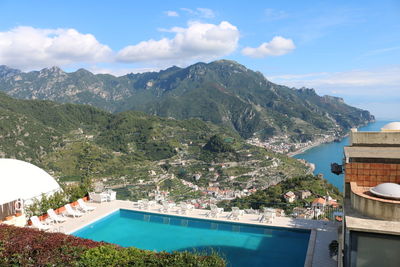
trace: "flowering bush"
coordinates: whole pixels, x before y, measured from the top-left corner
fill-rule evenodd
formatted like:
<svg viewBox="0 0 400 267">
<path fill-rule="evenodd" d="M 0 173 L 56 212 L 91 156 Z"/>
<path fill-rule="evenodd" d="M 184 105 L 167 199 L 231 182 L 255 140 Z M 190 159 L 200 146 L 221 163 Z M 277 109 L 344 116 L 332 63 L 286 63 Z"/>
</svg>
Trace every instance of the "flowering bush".
<svg viewBox="0 0 400 267">
<path fill-rule="evenodd" d="M 122 248 L 118 246 L 76 237 L 59 233 L 50 233 L 28 228 L 21 228 L 0 224 L 0 266 L 64 266 L 88 267 L 113 266 L 181 266 L 193 266 L 204 267 L 213 266 L 220 267 L 225 266 L 225 261 L 216 255 L 207 256 L 201 255 L 197 255 L 186 252 L 179 252 L 169 253 L 163 252 L 159 253 L 133 248 Z"/>
<path fill-rule="evenodd" d="M 78 260 L 84 251 L 88 249 L 103 245 L 104 243 L 93 241 L 59 233 L 47 233 L 35 229 L 25 228 L 21 228 L 0 224 L 0 266 L 43 266 L 47 265 L 68 266 L 68 263 Z"/>
</svg>

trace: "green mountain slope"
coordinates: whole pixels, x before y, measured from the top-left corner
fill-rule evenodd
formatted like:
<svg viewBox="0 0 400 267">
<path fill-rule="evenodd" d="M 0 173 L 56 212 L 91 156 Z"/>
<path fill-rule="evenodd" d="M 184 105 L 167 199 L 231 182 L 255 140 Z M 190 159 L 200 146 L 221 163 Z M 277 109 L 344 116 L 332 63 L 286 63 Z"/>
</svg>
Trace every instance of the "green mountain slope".
<svg viewBox="0 0 400 267">
<path fill-rule="evenodd" d="M 261 73 L 253 71 L 233 61 L 221 60 L 207 64 L 198 63 L 186 68 L 173 67 L 162 71 L 137 74 L 130 74 L 120 77 L 101 74 L 95 75 L 83 69 L 68 74 L 56 67 L 26 73 L 0 74 L 0 90 L 14 97 L 28 99 L 43 99 L 92 105 L 113 112 L 119 112 L 129 110 L 139 110 L 149 114 L 180 119 L 197 118 L 233 129 L 246 139 L 255 135 L 263 139 L 275 135 L 288 134 L 292 137 L 330 132 L 342 133 L 352 127 L 363 124 L 374 119 L 369 112 L 346 105 L 341 98 L 317 95 L 313 89 L 295 89 L 273 83 L 267 80 Z"/>
<path fill-rule="evenodd" d="M 201 187 L 208 187 L 210 182 L 225 188 L 263 188 L 307 171 L 306 167 L 296 160 L 245 143 L 243 139 L 229 127 L 223 127 L 197 119 L 179 120 L 148 115 L 142 112 L 130 111 L 113 114 L 87 105 L 61 104 L 55 102 L 38 100 L 16 100 L 0 92 L 0 157 L 15 158 L 32 162 L 40 166 L 54 175 L 62 182 L 79 181 L 83 175 L 87 174 L 94 179 L 119 190 L 122 196 L 129 198 L 137 198 L 145 196 L 158 187 L 170 190 L 173 197 L 192 196 L 200 193 L 187 184 L 188 182 Z"/>
</svg>

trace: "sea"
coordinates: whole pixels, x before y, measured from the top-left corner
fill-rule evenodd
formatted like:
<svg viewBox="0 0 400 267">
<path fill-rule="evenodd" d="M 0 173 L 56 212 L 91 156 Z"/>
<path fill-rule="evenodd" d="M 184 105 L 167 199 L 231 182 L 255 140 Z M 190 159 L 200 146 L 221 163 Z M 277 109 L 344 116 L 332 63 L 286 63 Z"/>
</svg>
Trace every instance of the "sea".
<svg viewBox="0 0 400 267">
<path fill-rule="evenodd" d="M 338 175 L 331 173 L 330 165 L 335 162 L 341 165 L 343 160 L 344 155 L 343 148 L 349 144 L 349 137 L 345 137 L 339 142 L 334 142 L 322 144 L 306 151 L 300 154 L 295 155 L 294 158 L 303 159 L 311 163 L 315 164 L 315 169 L 314 174 L 322 174 L 325 179 L 330 183 L 337 187 L 343 193 L 344 181 L 344 174 Z M 369 124 L 358 128 L 358 131 L 380 131 L 381 128 L 388 123 L 393 121 L 378 120 Z"/>
</svg>

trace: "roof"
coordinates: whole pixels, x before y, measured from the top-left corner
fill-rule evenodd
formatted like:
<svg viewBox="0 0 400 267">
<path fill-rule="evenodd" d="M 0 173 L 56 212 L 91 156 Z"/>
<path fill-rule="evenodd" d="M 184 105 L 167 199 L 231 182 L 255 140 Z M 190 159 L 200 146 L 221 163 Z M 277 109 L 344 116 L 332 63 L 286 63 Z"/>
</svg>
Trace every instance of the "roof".
<svg viewBox="0 0 400 267">
<path fill-rule="evenodd" d="M 333 207 L 340 205 L 336 202 L 338 201 L 333 200 L 329 200 L 327 204 L 330 206 L 335 206 Z"/>
<path fill-rule="evenodd" d="M 62 189 L 52 176 L 40 168 L 30 163 L 14 159 L 0 159 L 0 205 L 6 203 L 19 199 L 28 200 L 37 197 L 44 193 L 49 195 Z"/>
<path fill-rule="evenodd" d="M 325 204 L 326 202 L 327 201 L 323 198 L 317 198 L 313 200 L 312 204 Z"/>
<path fill-rule="evenodd" d="M 287 191 L 289 192 L 285 193 L 285 196 L 290 197 L 292 197 L 296 195 L 291 191 Z"/>
</svg>

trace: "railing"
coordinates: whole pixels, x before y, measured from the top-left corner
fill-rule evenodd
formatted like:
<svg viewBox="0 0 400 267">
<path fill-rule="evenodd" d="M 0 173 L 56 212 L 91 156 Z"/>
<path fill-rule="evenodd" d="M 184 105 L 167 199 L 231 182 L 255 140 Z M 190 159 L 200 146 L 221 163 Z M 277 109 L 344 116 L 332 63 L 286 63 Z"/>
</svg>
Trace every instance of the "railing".
<svg viewBox="0 0 400 267">
<path fill-rule="evenodd" d="M 218 201 L 214 198 L 210 198 L 208 199 L 204 197 L 197 199 L 189 199 L 194 196 L 182 195 L 175 196 L 169 200 L 177 202 L 181 201 L 186 202 L 198 203 L 204 206 L 205 209 L 209 209 L 210 204 L 217 204 L 217 206 L 224 209 L 224 211 L 231 211 L 232 206 L 236 206 L 248 213 L 258 213 L 265 208 L 271 208 L 275 209 L 277 216 L 282 216 L 314 220 L 320 220 L 325 219 L 332 221 L 341 221 L 343 216 L 343 208 L 340 206 L 331 206 L 327 205 L 316 206 L 308 205 L 302 206 L 298 203 L 267 202 L 252 202 L 240 203 L 240 199 L 236 203 L 232 203 L 229 201 Z"/>
</svg>

